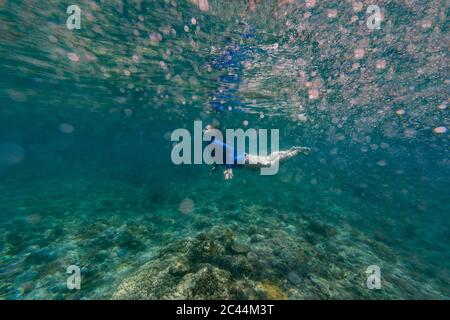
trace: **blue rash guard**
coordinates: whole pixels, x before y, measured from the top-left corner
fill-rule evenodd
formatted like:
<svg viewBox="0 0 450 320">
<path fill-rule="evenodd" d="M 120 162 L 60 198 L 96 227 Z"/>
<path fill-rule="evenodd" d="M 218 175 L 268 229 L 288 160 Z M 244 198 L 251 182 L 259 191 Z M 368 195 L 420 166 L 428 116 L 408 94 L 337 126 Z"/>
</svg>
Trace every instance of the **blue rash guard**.
<svg viewBox="0 0 450 320">
<path fill-rule="evenodd" d="M 238 154 L 236 150 L 224 142 L 213 137 L 211 142 L 209 144 L 215 146 L 213 147 L 217 147 L 222 148 L 223 155 L 222 164 L 227 168 L 239 168 L 243 163 L 245 159 L 245 153 L 243 152 Z M 215 164 L 216 167 L 220 164 Z M 226 160 L 229 159 L 228 161 Z"/>
</svg>

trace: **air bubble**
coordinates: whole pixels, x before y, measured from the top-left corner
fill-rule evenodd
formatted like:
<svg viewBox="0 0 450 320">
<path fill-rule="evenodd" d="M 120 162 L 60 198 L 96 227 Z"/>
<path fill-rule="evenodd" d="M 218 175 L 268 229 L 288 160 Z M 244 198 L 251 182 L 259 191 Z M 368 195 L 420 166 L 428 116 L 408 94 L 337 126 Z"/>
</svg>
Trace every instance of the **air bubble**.
<svg viewBox="0 0 450 320">
<path fill-rule="evenodd" d="M 78 62 L 79 60 L 78 54 L 77 56 L 75 53 L 68 53 L 67 56 L 70 61 L 74 62 Z"/>
<path fill-rule="evenodd" d="M 439 126 L 441 127 L 437 127 L 433 129 L 433 132 L 438 134 L 442 134 L 447 132 L 447 128 L 443 126 Z"/>
<path fill-rule="evenodd" d="M 194 208 L 194 204 L 193 200 L 189 199 L 190 198 L 186 198 L 182 200 L 179 206 L 179 208 L 180 212 L 184 214 L 188 214 L 192 212 Z"/>
<path fill-rule="evenodd" d="M 25 149 L 19 145 L 12 143 L 0 143 L 0 166 L 8 166 L 15 165 L 19 163 L 25 158 L 25 153 L 26 155 Z"/>
<path fill-rule="evenodd" d="M 74 132 L 74 126 L 70 124 L 66 123 L 64 123 L 59 126 L 59 130 L 63 133 L 68 134 L 70 134 Z"/>
</svg>

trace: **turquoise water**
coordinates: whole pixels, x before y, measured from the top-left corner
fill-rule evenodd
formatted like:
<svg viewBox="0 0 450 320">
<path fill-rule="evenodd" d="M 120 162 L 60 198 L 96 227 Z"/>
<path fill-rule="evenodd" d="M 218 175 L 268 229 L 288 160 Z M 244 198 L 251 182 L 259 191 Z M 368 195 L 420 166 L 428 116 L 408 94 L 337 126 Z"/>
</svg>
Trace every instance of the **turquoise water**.
<svg viewBox="0 0 450 320">
<path fill-rule="evenodd" d="M 68 1 L 0 1 L 0 299 L 449 299 L 450 259 L 448 100 L 448 4 L 444 1 L 378 1 L 384 15 L 380 30 L 368 30 L 366 5 L 358 2 L 292 1 L 205 1 L 142 1 L 77 1 L 81 9 L 81 30 L 66 29 Z M 280 148 L 298 145 L 311 147 L 310 155 L 301 155 L 284 164 L 276 176 L 261 176 L 257 171 L 235 170 L 233 179 L 225 181 L 221 172 L 211 175 L 208 165 L 174 165 L 171 160 L 170 132 L 178 128 L 193 130 L 194 120 L 219 123 L 222 128 L 280 129 Z M 68 290 L 66 269 L 73 264 L 81 268 L 81 289 Z M 375 264 L 381 269 L 381 289 L 368 289 L 366 269 Z M 236 50 L 231 66 L 225 51 Z"/>
</svg>

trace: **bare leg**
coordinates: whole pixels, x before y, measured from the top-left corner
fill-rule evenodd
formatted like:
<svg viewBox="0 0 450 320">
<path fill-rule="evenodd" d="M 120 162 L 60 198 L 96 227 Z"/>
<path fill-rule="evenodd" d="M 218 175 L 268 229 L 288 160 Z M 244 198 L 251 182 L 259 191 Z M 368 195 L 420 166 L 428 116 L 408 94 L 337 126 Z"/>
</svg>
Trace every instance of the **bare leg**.
<svg viewBox="0 0 450 320">
<path fill-rule="evenodd" d="M 308 154 L 311 148 L 294 146 L 288 150 L 274 152 L 267 156 L 248 155 L 246 160 L 245 167 L 252 168 L 270 167 L 277 162 L 281 163 L 301 153 Z"/>
<path fill-rule="evenodd" d="M 304 147 L 295 146 L 288 149 L 290 150 L 274 152 L 269 156 L 271 161 L 277 161 L 281 163 L 292 158 L 293 157 L 301 153 L 309 154 L 310 148 Z"/>
</svg>

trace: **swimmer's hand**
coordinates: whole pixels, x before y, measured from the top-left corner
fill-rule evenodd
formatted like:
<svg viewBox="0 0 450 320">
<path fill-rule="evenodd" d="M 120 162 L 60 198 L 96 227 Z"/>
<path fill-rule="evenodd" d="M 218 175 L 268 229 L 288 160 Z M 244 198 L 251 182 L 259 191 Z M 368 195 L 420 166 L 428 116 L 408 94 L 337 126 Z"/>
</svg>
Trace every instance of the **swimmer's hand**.
<svg viewBox="0 0 450 320">
<path fill-rule="evenodd" d="M 233 173 L 231 168 L 227 169 L 224 172 L 224 179 L 227 180 L 231 180 L 233 177 Z"/>
</svg>

